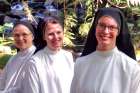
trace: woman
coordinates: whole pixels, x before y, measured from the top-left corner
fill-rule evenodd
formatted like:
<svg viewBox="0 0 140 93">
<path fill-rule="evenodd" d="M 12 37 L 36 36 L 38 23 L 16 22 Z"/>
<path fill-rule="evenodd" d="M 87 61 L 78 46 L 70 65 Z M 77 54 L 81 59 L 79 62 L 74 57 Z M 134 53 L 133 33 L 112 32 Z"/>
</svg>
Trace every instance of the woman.
<svg viewBox="0 0 140 93">
<path fill-rule="evenodd" d="M 73 68 L 74 64 L 72 54 L 69 52 L 62 49 L 63 41 L 64 36 L 63 27 L 60 21 L 57 17 L 51 16 L 46 18 L 40 27 L 43 27 L 43 37 L 46 42 L 46 46 L 41 50 L 36 53 L 27 63 L 25 67 L 26 71 L 25 77 L 25 81 L 23 85 L 24 87 L 22 91 L 22 93 L 69 93 L 70 91 L 70 87 L 73 75 Z"/>
<path fill-rule="evenodd" d="M 134 60 L 135 58 L 134 50 L 131 42 L 130 35 L 128 31 L 128 27 L 127 27 L 125 19 L 122 12 L 119 9 L 115 8 L 101 8 L 96 12 L 94 21 L 90 31 L 88 35 L 87 40 L 82 56 L 76 60 L 74 76 L 71 87 L 71 93 L 140 93 L 140 68 L 136 61 Z"/>
<path fill-rule="evenodd" d="M 21 90 L 21 84 L 24 77 L 24 73 L 20 73 L 22 72 L 22 69 L 25 63 L 34 53 L 36 49 L 36 48 L 33 43 L 34 35 L 34 29 L 32 25 L 27 21 L 26 22 L 24 21 L 19 21 L 14 25 L 12 33 L 13 35 L 14 40 L 14 44 L 18 50 L 17 54 L 11 57 L 7 64 L 6 65 L 2 74 L 0 78 L 0 90 L 4 91 L 1 93 L 20 93 L 19 90 Z"/>
</svg>

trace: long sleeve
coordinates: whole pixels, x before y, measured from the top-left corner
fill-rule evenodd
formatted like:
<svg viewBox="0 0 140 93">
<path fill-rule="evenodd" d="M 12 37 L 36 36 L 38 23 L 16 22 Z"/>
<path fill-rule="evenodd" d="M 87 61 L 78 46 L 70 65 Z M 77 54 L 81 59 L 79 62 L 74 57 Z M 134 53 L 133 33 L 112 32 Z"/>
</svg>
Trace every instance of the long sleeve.
<svg viewBox="0 0 140 93">
<path fill-rule="evenodd" d="M 74 67 L 74 74 L 73 79 L 71 85 L 70 93 L 79 93 L 78 90 L 78 85 L 76 84 L 79 84 L 78 80 L 78 76 L 79 76 L 77 72 L 78 72 L 78 71 L 77 67 L 78 69 L 77 64 L 75 64 Z"/>
<path fill-rule="evenodd" d="M 39 85 L 38 82 L 39 84 L 39 79 L 37 73 L 38 73 L 36 68 L 35 65 L 27 62 L 27 64 L 25 66 L 25 74 L 26 72 L 25 77 L 23 83 L 22 87 L 23 85 L 23 89 L 22 93 L 40 93 L 39 89 Z"/>
<path fill-rule="evenodd" d="M 77 78 L 78 77 L 74 76 L 72 82 L 71 86 L 70 93 L 78 93 L 76 92 L 77 86 L 77 82 L 76 84 Z"/>
<path fill-rule="evenodd" d="M 140 93 L 140 66 L 138 65 L 136 65 L 134 70 L 133 73 L 132 78 L 131 91 L 130 89 L 131 92 L 129 93 Z"/>
<path fill-rule="evenodd" d="M 6 69 L 4 69 L 2 73 L 0 75 L 0 91 L 4 90 L 5 86 L 6 72 L 5 74 Z"/>
</svg>

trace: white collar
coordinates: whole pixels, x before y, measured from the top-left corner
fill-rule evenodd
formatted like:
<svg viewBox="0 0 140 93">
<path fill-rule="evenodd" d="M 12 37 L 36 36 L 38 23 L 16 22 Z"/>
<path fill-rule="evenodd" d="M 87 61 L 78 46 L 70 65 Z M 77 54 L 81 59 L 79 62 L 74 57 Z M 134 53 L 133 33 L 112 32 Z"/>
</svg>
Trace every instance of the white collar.
<svg viewBox="0 0 140 93">
<path fill-rule="evenodd" d="M 98 55 L 105 56 L 109 56 L 113 54 L 114 53 L 119 51 L 117 47 L 116 47 L 112 49 L 107 51 L 101 51 L 97 50 L 95 51 Z"/>
<path fill-rule="evenodd" d="M 17 56 L 26 56 L 27 55 L 35 52 L 36 48 L 33 44 L 32 46 L 28 48 L 23 51 L 19 51 L 17 54 Z"/>
</svg>

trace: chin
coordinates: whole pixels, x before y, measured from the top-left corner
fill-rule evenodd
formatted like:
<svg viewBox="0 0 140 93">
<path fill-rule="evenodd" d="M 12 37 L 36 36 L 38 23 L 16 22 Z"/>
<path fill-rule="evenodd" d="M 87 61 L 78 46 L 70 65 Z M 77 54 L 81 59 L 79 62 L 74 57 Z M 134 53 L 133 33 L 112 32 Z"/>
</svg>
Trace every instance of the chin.
<svg viewBox="0 0 140 93">
<path fill-rule="evenodd" d="M 102 42 L 101 45 L 106 46 L 111 44 L 108 42 Z"/>
<path fill-rule="evenodd" d="M 56 51 L 62 49 L 59 47 L 56 47 L 52 48 L 52 50 Z"/>
</svg>

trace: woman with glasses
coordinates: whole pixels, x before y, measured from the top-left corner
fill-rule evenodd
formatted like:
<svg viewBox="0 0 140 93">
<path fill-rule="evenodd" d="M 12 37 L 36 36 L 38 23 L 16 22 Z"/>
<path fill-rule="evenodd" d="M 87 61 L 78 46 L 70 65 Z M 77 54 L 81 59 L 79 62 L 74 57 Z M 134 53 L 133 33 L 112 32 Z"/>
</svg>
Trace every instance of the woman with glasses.
<svg viewBox="0 0 140 93">
<path fill-rule="evenodd" d="M 43 31 L 43 38 L 46 42 L 46 43 L 45 47 L 41 46 L 43 48 L 35 54 L 27 63 L 24 69 L 25 69 L 25 79 L 24 81 L 22 93 L 70 93 L 70 87 L 73 75 L 74 62 L 73 61 L 72 53 L 62 49 L 64 36 L 63 27 L 62 23 L 61 22 L 59 18 L 52 16 L 48 16 L 41 24 L 43 25 L 37 26 L 40 28 L 40 32 Z"/>
<path fill-rule="evenodd" d="M 13 35 L 14 40 L 14 44 L 18 50 L 17 54 L 11 57 L 5 67 L 2 74 L 1 73 L 0 80 L 0 93 L 1 93 L 2 90 L 2 93 L 22 93 L 18 91 L 21 90 L 21 85 L 23 81 L 24 75 L 24 73 L 22 73 L 23 67 L 24 66 L 26 61 L 29 60 L 29 59 L 34 53 L 36 49 L 36 48 L 33 43 L 34 35 L 34 30 L 35 30 L 33 26 L 27 21 L 19 21 L 14 25 L 12 33 Z"/>
<path fill-rule="evenodd" d="M 140 68 L 138 64 L 135 60 L 135 55 L 133 45 L 132 45 L 130 36 L 126 22 L 123 14 L 119 9 L 115 8 L 100 8 L 95 14 L 95 18 L 91 28 L 89 32 L 85 46 L 81 57 L 76 60 L 74 71 L 74 76 L 71 87 L 71 93 L 140 93 Z"/>
</svg>

